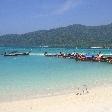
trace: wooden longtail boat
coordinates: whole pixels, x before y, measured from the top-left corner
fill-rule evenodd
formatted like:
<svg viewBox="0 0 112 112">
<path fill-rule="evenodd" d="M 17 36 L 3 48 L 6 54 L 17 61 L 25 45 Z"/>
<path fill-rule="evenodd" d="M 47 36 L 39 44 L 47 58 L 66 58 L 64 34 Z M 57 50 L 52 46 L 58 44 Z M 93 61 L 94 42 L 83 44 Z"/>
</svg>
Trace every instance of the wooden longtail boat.
<svg viewBox="0 0 112 112">
<path fill-rule="evenodd" d="M 14 52 L 6 53 L 5 51 L 4 56 L 25 56 L 30 54 L 30 52 L 22 52 L 12 51 Z"/>
<path fill-rule="evenodd" d="M 90 55 L 81 54 L 77 53 L 73 54 L 68 53 L 70 54 L 64 54 L 60 52 L 60 54 L 47 54 L 47 53 L 46 51 L 44 55 L 49 57 L 53 57 L 66 58 L 75 59 L 77 61 L 89 61 L 102 62 L 107 62 L 112 63 L 112 55 L 102 55 L 104 54 Z"/>
</svg>

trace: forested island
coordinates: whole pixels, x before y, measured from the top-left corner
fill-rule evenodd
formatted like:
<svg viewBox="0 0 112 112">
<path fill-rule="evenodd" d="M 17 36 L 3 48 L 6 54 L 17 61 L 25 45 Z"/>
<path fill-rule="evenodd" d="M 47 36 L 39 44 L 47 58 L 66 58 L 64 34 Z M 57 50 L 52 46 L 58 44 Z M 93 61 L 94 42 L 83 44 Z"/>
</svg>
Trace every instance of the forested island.
<svg viewBox="0 0 112 112">
<path fill-rule="evenodd" d="M 107 25 L 93 26 L 87 26 L 78 24 L 70 25 L 66 27 L 62 27 L 48 30 L 40 30 L 23 34 L 13 34 L 1 35 L 0 38 L 0 46 L 11 47 L 40 47 L 44 46 L 53 47 L 75 47 L 86 48 L 95 47 L 99 47 L 108 48 L 106 47 L 112 48 L 112 23 Z"/>
</svg>

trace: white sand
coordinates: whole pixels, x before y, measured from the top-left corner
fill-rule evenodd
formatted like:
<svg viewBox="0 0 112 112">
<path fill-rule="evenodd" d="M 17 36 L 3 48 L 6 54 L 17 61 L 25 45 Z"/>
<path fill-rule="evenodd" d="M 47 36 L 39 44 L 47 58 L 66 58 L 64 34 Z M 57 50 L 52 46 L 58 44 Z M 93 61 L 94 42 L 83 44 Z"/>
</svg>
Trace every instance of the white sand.
<svg viewBox="0 0 112 112">
<path fill-rule="evenodd" d="M 47 97 L 36 99 L 31 100 L 19 101 L 8 102 L 0 103 L 0 112 L 112 112 L 112 87 L 110 86 L 103 86 L 101 87 L 96 87 L 90 90 L 88 94 L 80 95 L 76 96 L 78 95 L 71 93 L 73 94 L 63 95 Z"/>
</svg>

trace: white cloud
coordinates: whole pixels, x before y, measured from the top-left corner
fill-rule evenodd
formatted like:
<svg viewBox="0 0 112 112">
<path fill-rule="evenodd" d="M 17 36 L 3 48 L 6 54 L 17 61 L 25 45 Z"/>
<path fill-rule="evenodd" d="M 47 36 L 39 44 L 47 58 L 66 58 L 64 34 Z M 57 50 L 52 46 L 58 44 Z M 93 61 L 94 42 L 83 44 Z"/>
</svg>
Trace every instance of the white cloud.
<svg viewBox="0 0 112 112">
<path fill-rule="evenodd" d="M 67 0 L 61 5 L 62 6 L 53 13 L 56 14 L 62 14 L 70 10 L 76 6 L 77 6 L 80 0 Z"/>
<path fill-rule="evenodd" d="M 82 0 L 65 0 L 62 4 L 50 11 L 45 13 L 38 14 L 36 17 L 43 17 L 55 15 L 61 15 L 65 13 L 78 5 L 81 1 Z"/>
</svg>

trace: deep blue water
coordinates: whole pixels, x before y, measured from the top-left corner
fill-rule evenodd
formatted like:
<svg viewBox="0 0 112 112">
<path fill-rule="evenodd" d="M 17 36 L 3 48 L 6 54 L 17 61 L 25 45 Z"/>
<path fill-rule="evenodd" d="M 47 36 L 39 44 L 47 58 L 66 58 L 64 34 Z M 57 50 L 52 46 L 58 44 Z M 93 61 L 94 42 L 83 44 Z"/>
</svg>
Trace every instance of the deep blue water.
<svg viewBox="0 0 112 112">
<path fill-rule="evenodd" d="M 11 100 L 26 98 L 37 97 L 42 95 L 46 95 L 51 92 L 55 94 L 56 90 L 60 91 L 65 90 L 69 88 L 76 87 L 85 84 L 90 86 L 94 86 L 97 84 L 102 84 L 110 82 L 112 82 L 112 64 L 106 63 L 90 62 L 86 62 L 76 61 L 72 59 L 53 58 L 49 58 L 42 55 L 46 51 L 52 53 L 59 53 L 60 51 L 66 53 L 78 52 L 83 53 L 92 54 L 96 54 L 100 51 L 103 53 L 108 54 L 112 53 L 112 49 L 83 49 L 63 48 L 33 48 L 30 56 L 9 57 L 0 56 L 0 101 Z M 32 49 L 19 48 L 6 48 L 0 47 L 0 52 L 16 50 L 21 51 L 27 51 L 31 50 Z"/>
</svg>

